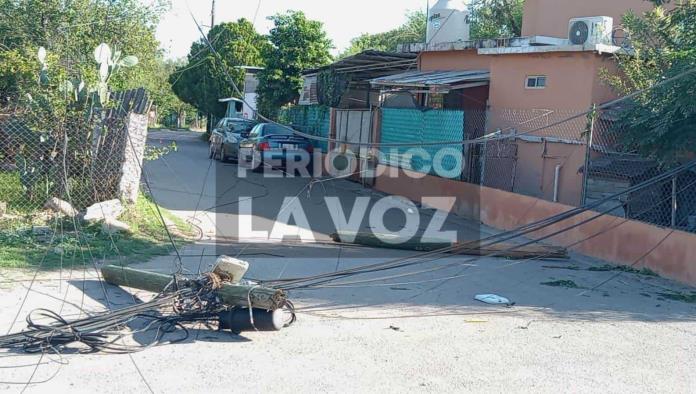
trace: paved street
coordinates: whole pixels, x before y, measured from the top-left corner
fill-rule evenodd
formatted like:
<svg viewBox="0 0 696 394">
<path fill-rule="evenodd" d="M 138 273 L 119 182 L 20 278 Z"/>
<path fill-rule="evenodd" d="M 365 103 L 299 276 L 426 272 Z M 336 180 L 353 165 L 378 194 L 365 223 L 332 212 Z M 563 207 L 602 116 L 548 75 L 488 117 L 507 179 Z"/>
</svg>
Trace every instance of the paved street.
<svg viewBox="0 0 696 394">
<path fill-rule="evenodd" d="M 65 355 L 66 366 L 45 359 L 35 375 L 38 382 L 60 371 L 48 385 L 31 385 L 28 392 L 48 392 L 60 388 L 80 392 L 147 392 L 147 387 L 134 366 L 133 360 L 154 392 L 471 392 L 695 392 L 696 305 L 667 299 L 661 294 L 688 289 L 673 282 L 650 276 L 592 269 L 605 263 L 574 255 L 570 261 L 516 261 L 494 258 L 448 257 L 397 270 L 359 276 L 362 281 L 390 275 L 393 279 L 290 293 L 299 311 L 297 324 L 278 333 L 245 333 L 241 336 L 195 329 L 184 343 L 155 347 L 130 356 Z M 220 253 L 237 256 L 251 262 L 250 278 L 269 279 L 305 276 L 408 256 L 414 252 L 399 252 L 330 245 L 328 235 L 335 230 L 322 199 L 327 195 L 339 198 L 344 205 L 351 207 L 356 196 L 372 197 L 371 204 L 384 197 L 349 181 L 336 180 L 316 185 L 308 192 L 306 178 L 263 179 L 258 173 L 239 180 L 236 165 L 213 163 L 207 157 L 207 145 L 194 133 L 152 132 L 150 144 L 177 143 L 178 150 L 145 166 L 156 202 L 201 228 L 201 240 L 180 250 L 186 270 L 194 273 L 208 268 Z M 13 329 L 24 327 L 23 316 L 34 307 L 59 308 L 63 294 L 68 291 L 67 301 L 78 304 L 84 296 L 87 309 L 94 311 L 132 303 L 132 294 L 109 285 L 103 290 L 91 269 L 41 274 L 30 294 L 24 283 L 0 286 L 1 325 L 9 328 L 21 300 L 29 295 Z M 237 239 L 239 196 L 253 197 L 253 230 L 269 230 L 286 196 L 297 196 L 306 212 L 316 243 L 256 243 Z M 460 218 L 450 217 L 444 227 L 459 230 L 463 240 L 496 231 Z M 474 301 L 475 294 L 497 293 L 516 303 L 511 307 L 494 307 Z M 169 273 L 177 266 L 173 256 L 164 256 L 136 266 Z M 33 368 L 3 370 L 3 380 L 26 380 Z M 7 278 L 30 280 L 33 273 L 3 272 Z M 435 212 L 425 209 L 414 213 L 427 221 Z M 542 285 L 559 281 L 571 282 L 578 287 Z M 65 304 L 66 313 L 78 314 L 76 305 Z M 36 364 L 37 357 L 22 356 L 28 364 Z M 397 215 L 388 219 L 397 225 L 403 218 Z M 134 294 L 147 299 L 143 291 Z"/>
</svg>

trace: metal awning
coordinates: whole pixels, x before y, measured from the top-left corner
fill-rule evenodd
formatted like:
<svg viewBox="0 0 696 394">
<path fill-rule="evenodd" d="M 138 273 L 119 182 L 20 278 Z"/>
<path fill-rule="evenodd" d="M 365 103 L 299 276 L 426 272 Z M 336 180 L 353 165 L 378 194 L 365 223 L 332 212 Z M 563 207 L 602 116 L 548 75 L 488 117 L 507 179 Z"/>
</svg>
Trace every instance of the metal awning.
<svg viewBox="0 0 696 394">
<path fill-rule="evenodd" d="M 400 53 L 372 50 L 367 50 L 345 58 L 323 67 L 306 70 L 302 73 L 305 77 L 318 74 L 319 72 L 330 70 L 339 74 L 350 74 L 353 81 L 366 81 L 383 76 L 415 69 L 417 68 L 417 59 L 418 55 L 413 53 Z"/>
<path fill-rule="evenodd" d="M 427 89 L 431 91 L 447 91 L 485 85 L 488 85 L 490 80 L 490 72 L 487 70 L 461 70 L 457 71 L 414 71 L 377 78 L 370 81 L 373 86 L 413 88 Z"/>
</svg>

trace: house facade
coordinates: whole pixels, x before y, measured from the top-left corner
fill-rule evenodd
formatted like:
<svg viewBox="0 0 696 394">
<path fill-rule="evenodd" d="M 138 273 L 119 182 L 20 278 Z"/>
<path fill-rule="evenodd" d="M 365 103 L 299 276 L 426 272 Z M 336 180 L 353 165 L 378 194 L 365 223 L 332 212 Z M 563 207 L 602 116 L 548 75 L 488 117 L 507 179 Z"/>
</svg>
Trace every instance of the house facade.
<svg viewBox="0 0 696 394">
<path fill-rule="evenodd" d="M 259 83 L 257 75 L 263 68 L 259 67 L 245 66 L 241 67 L 245 72 L 245 77 L 243 86 L 241 88 L 244 95 L 244 99 L 236 98 L 225 98 L 219 99 L 219 102 L 224 103 L 227 107 L 225 117 L 230 118 L 256 119 L 257 115 L 257 90 Z"/>
<path fill-rule="evenodd" d="M 654 6 L 650 1 L 638 0 L 584 0 L 580 1 L 566 0 L 525 0 L 524 12 L 522 28 L 522 36 L 536 36 L 567 37 L 569 20 L 576 17 L 599 16 L 597 15 L 612 17 L 615 27 L 620 27 L 622 18 L 627 12 L 632 11 L 638 15 L 650 10 Z"/>
<path fill-rule="evenodd" d="M 512 136 L 503 142 L 486 144 L 469 151 L 466 162 L 472 167 L 464 171 L 477 174 L 468 179 L 482 185 L 576 206 L 583 203 L 586 185 L 583 173 L 588 145 L 587 117 L 579 117 L 552 127 L 554 123 L 577 116 L 617 97 L 601 75 L 615 72 L 614 54 L 626 50 L 621 22 L 623 15 L 630 11 L 640 14 L 651 9 L 653 3 L 642 0 L 584 0 L 526 0 L 521 37 L 496 40 L 461 40 L 450 42 L 439 41 L 405 46 L 406 51 L 420 50 L 419 70 L 423 72 L 444 71 L 488 71 L 489 77 L 487 85 L 470 87 L 454 84 L 441 99 L 432 89 L 414 86 L 412 92 L 419 94 L 423 108 L 439 108 L 464 111 L 466 119 L 485 118 L 485 125 L 472 132 L 471 125 L 465 125 L 463 139 L 475 137 L 496 132 Z M 572 37 L 583 34 L 583 30 L 575 31 L 573 23 L 578 17 L 591 26 L 583 42 Z M 595 20 L 602 29 L 594 30 Z M 386 90 L 395 86 L 383 85 Z M 476 111 L 486 112 L 483 116 Z"/>
</svg>

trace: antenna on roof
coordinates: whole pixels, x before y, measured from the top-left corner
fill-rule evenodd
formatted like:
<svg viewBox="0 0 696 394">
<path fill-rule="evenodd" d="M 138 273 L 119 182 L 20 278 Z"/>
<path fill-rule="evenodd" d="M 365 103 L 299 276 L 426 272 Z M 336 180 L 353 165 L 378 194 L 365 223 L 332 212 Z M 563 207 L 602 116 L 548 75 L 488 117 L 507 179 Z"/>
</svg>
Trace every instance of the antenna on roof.
<svg viewBox="0 0 696 394">
<path fill-rule="evenodd" d="M 427 0 L 426 3 L 426 32 L 425 43 L 427 48 L 427 39 L 428 41 L 427 33 L 427 29 L 429 24 L 430 16 L 430 0 Z"/>
</svg>

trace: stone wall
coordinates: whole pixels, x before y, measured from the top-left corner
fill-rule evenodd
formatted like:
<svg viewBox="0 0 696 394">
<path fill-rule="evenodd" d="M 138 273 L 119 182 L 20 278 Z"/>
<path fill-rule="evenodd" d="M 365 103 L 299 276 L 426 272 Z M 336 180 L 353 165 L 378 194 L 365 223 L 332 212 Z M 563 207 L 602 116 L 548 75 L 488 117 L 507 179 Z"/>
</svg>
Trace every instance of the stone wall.
<svg viewBox="0 0 696 394">
<path fill-rule="evenodd" d="M 139 192 L 140 181 L 142 173 L 142 164 L 147 140 L 148 124 L 148 116 L 132 113 L 128 115 L 125 143 L 125 150 L 121 168 L 121 178 L 119 184 L 118 191 L 120 199 L 130 203 L 135 203 L 137 199 Z"/>
</svg>

